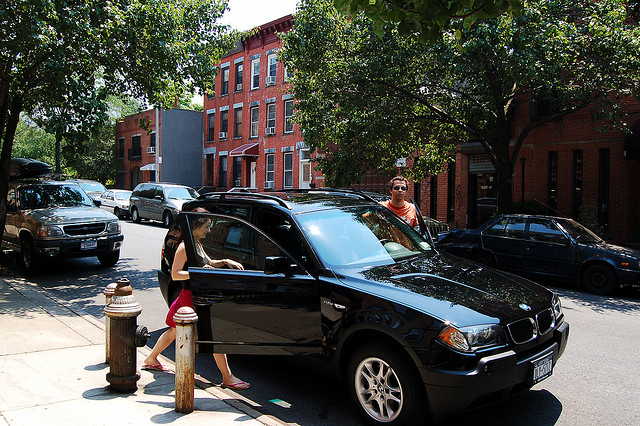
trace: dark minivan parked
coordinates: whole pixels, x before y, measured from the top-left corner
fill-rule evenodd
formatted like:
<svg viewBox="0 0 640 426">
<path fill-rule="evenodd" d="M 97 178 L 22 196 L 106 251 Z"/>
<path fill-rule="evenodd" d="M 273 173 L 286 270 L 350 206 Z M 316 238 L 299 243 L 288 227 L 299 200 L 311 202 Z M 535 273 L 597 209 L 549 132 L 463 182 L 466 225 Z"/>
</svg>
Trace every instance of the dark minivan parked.
<svg viewBox="0 0 640 426">
<path fill-rule="evenodd" d="M 573 280 L 593 294 L 610 294 L 622 286 L 640 285 L 640 251 L 630 249 L 606 243 L 598 236 L 574 220 L 560 217 L 525 215 L 500 215 L 474 230 L 458 230 L 452 231 L 438 242 L 438 247 L 445 251 L 489 266 L 493 266 L 519 274 Z"/>
<path fill-rule="evenodd" d="M 160 288 L 168 304 L 176 297 L 181 285 L 168 277 L 178 241 L 185 240 L 194 305 L 197 315 L 197 348 L 201 352 L 266 355 L 307 355 L 325 363 L 337 376 L 343 378 L 358 411 L 372 424 L 416 424 L 491 402 L 528 388 L 550 376 L 566 345 L 569 331 L 558 296 L 538 284 L 438 252 L 425 238 L 374 199 L 344 191 L 312 190 L 262 194 L 240 193 L 212 193 L 186 204 L 164 240 Z M 216 269 L 202 263 L 208 258 L 240 261 L 245 269 Z M 194 238 L 195 227 L 200 241 Z"/>
</svg>

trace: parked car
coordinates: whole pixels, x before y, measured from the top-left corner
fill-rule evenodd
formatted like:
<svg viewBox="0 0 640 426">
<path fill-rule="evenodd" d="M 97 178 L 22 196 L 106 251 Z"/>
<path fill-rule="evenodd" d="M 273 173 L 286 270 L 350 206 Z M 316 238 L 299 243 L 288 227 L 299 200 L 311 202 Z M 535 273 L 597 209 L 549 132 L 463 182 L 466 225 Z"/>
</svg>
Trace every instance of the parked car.
<svg viewBox="0 0 640 426">
<path fill-rule="evenodd" d="M 130 197 L 133 191 L 118 189 L 112 189 L 104 191 L 100 196 L 96 198 L 100 203 L 100 207 L 105 210 L 112 212 L 120 219 L 130 217 L 129 207 L 130 205 Z"/>
<path fill-rule="evenodd" d="M 610 294 L 622 286 L 640 285 L 640 251 L 630 249 L 606 243 L 598 236 L 574 220 L 560 217 L 529 215 L 501 215 L 472 230 L 453 230 L 438 242 L 438 247 L 450 253 L 473 260 L 479 263 L 521 274 L 572 280 L 593 294 Z"/>
<path fill-rule="evenodd" d="M 119 259 L 120 249 L 124 237 L 121 233 L 118 218 L 112 214 L 102 210 L 95 205 L 93 200 L 75 183 L 44 180 L 19 180 L 10 182 L 7 197 L 7 207 L 6 222 L 1 247 L 18 251 L 26 273 L 35 272 L 39 270 L 41 260 L 63 258 L 96 256 L 103 265 L 110 266 L 115 265 Z"/>
<path fill-rule="evenodd" d="M 170 280 L 169 273 L 179 239 L 185 240 L 194 307 L 197 314 L 197 348 L 201 352 L 266 355 L 307 355 L 303 360 L 322 360 L 336 376 L 344 378 L 355 405 L 364 418 L 375 424 L 416 424 L 497 400 L 528 388 L 548 377 L 566 347 L 569 330 L 558 296 L 536 283 L 439 252 L 431 243 L 392 212 L 365 195 L 326 190 L 300 190 L 289 192 L 251 193 L 213 193 L 187 204 L 166 235 L 158 281 L 167 305 L 177 296 L 181 284 Z M 211 259 L 232 259 L 243 264 L 244 270 L 205 267 L 200 260 L 205 252 Z M 202 219 L 208 219 L 211 232 L 196 242 L 190 229 L 202 226 Z"/>
<path fill-rule="evenodd" d="M 72 182 L 77 184 L 81 186 L 84 191 L 93 199 L 97 198 L 107 189 L 104 185 L 99 182 L 93 180 L 83 179 L 71 179 L 66 182 Z"/>
<path fill-rule="evenodd" d="M 139 222 L 143 219 L 162 221 L 165 227 L 169 227 L 181 209 L 183 204 L 188 201 L 196 199 L 199 195 L 197 191 L 190 187 L 182 185 L 166 183 L 141 183 L 135 187 L 130 198 L 130 211 L 131 217 L 134 222 Z"/>
</svg>

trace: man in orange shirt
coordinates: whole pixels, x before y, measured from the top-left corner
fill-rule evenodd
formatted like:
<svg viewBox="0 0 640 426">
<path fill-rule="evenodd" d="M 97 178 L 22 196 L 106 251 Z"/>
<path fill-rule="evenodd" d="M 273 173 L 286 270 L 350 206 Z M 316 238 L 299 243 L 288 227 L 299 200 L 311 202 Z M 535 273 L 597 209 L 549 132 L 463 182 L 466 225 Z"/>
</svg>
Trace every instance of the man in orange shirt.
<svg viewBox="0 0 640 426">
<path fill-rule="evenodd" d="M 399 216 L 412 227 L 418 226 L 417 214 L 414 205 L 404 199 L 406 193 L 408 189 L 408 180 L 401 176 L 397 176 L 389 181 L 391 199 L 380 203 L 391 210 Z"/>
</svg>

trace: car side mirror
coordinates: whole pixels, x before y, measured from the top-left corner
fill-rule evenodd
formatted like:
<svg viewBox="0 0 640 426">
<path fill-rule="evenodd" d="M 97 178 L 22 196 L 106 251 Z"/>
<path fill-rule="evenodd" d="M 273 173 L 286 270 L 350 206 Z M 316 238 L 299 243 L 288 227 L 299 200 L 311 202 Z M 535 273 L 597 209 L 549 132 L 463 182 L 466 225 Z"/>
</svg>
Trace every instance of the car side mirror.
<svg viewBox="0 0 640 426">
<path fill-rule="evenodd" d="M 284 256 L 271 256 L 265 258 L 265 274 L 269 275 L 278 274 L 283 274 L 288 275 L 292 273 L 293 269 L 290 259 Z"/>
<path fill-rule="evenodd" d="M 102 203 L 101 202 L 100 200 L 94 199 L 93 198 L 93 202 L 96 207 L 100 207 Z"/>
</svg>

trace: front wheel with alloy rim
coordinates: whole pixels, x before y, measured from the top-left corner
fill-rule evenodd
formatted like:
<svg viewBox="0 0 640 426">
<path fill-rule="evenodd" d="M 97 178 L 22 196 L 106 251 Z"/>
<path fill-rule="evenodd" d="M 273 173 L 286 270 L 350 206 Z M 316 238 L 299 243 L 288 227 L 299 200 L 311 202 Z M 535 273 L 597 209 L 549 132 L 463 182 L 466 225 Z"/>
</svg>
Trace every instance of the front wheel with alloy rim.
<svg viewBox="0 0 640 426">
<path fill-rule="evenodd" d="M 371 424 L 386 424 L 390 425 L 411 424 L 424 424 L 429 422 L 426 396 L 423 383 L 419 380 L 419 375 L 412 366 L 407 356 L 403 356 L 390 348 L 375 344 L 368 344 L 357 349 L 351 358 L 348 367 L 348 379 L 349 391 L 363 417 Z"/>
<path fill-rule="evenodd" d="M 614 273 L 611 268 L 603 265 L 590 265 L 585 271 L 583 277 L 583 285 L 586 290 L 591 293 L 601 295 L 607 295 L 613 293 L 618 287 L 618 283 Z"/>
<path fill-rule="evenodd" d="M 21 260 L 24 270 L 27 274 L 31 274 L 37 271 L 39 263 L 39 259 L 37 254 L 34 249 L 33 242 L 30 238 L 25 238 L 21 243 Z"/>
<path fill-rule="evenodd" d="M 138 212 L 137 208 L 133 208 L 131 212 L 132 217 L 132 221 L 136 223 L 140 223 L 141 219 Z"/>
</svg>

